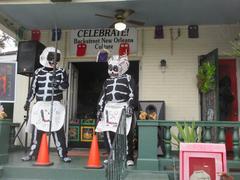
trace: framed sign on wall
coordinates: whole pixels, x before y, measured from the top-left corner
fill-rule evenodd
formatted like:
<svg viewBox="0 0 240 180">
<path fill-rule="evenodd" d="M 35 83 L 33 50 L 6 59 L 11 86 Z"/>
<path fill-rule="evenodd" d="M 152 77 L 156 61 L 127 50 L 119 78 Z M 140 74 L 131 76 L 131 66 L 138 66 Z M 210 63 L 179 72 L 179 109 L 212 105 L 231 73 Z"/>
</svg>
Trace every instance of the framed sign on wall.
<svg viewBox="0 0 240 180">
<path fill-rule="evenodd" d="M 81 141 L 84 142 L 91 142 L 93 138 L 94 132 L 95 127 L 93 126 L 81 126 Z"/>
<path fill-rule="evenodd" d="M 16 62 L 2 62 L 1 60 L 0 65 L 0 102 L 13 102 L 15 101 L 15 97 L 16 73 Z"/>
<path fill-rule="evenodd" d="M 81 119 L 81 124 L 82 126 L 86 125 L 95 126 L 96 124 L 96 119 Z"/>
<path fill-rule="evenodd" d="M 77 141 L 78 143 L 80 134 L 79 130 L 79 126 L 76 126 L 70 125 L 69 130 L 69 141 Z"/>
</svg>

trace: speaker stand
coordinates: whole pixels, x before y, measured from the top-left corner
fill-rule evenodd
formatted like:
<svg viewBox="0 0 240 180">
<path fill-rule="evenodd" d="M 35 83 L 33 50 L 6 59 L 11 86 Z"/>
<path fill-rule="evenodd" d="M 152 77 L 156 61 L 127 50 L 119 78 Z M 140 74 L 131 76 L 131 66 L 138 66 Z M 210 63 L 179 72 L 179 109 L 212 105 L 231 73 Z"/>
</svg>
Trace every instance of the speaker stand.
<svg viewBox="0 0 240 180">
<path fill-rule="evenodd" d="M 27 150 L 28 146 L 27 148 L 28 142 L 28 134 L 29 133 L 25 132 L 25 142 L 24 146 L 23 144 L 19 137 L 19 133 L 20 133 L 22 129 L 25 124 L 27 125 L 27 123 L 29 116 L 29 109 L 26 111 L 26 115 L 24 115 L 24 120 L 21 125 L 15 136 L 13 140 L 13 145 L 15 142 L 16 138 L 18 138 L 21 144 L 24 148 L 25 153 L 26 153 L 28 149 Z M 29 75 L 28 80 L 28 93 L 30 90 L 30 84 L 31 78 Z"/>
</svg>

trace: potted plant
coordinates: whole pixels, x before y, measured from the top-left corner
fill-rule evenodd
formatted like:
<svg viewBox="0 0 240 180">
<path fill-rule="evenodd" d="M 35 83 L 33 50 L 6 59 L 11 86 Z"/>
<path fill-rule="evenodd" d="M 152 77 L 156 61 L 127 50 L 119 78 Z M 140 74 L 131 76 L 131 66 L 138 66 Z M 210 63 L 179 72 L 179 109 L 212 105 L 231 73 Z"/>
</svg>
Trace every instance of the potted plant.
<svg viewBox="0 0 240 180">
<path fill-rule="evenodd" d="M 235 41 L 230 42 L 231 46 L 231 51 L 228 53 L 224 53 L 227 55 L 236 57 L 240 57 L 240 33 L 239 33 L 237 38 L 235 38 Z"/>
<path fill-rule="evenodd" d="M 177 146 L 179 150 L 180 144 L 182 142 L 188 143 L 201 142 L 202 136 L 202 131 L 201 127 L 198 131 L 195 125 L 195 124 L 194 120 L 191 125 L 189 125 L 186 123 L 183 125 L 178 122 L 176 122 L 176 126 L 178 130 L 179 135 L 177 137 L 172 131 L 171 134 L 172 138 L 176 141 L 174 142 L 171 141 L 172 144 Z"/>
<path fill-rule="evenodd" d="M 8 161 L 8 155 L 9 141 L 9 137 L 10 125 L 11 121 L 7 119 L 6 120 L 7 115 L 4 111 L 4 109 L 2 105 L 0 103 L 0 142 L 1 146 L 0 151 L 0 164 L 7 163 Z"/>
<path fill-rule="evenodd" d="M 215 79 L 216 69 L 215 65 L 209 62 L 204 62 L 199 68 L 197 76 L 198 82 L 198 87 L 201 93 L 207 93 L 215 88 Z"/>
</svg>

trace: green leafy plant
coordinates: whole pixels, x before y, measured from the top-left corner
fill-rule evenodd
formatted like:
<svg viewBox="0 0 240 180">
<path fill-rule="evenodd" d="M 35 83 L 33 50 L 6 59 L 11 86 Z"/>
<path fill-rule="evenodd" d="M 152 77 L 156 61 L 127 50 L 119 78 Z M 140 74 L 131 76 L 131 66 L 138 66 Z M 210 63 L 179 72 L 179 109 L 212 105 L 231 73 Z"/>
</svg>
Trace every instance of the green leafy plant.
<svg viewBox="0 0 240 180">
<path fill-rule="evenodd" d="M 229 56 L 240 57 L 240 34 L 239 32 L 237 39 L 236 37 L 235 41 L 232 41 L 230 42 L 231 46 L 231 51 L 228 53 L 224 53 Z"/>
<path fill-rule="evenodd" d="M 177 137 L 172 131 L 171 134 L 172 138 L 176 141 L 176 143 L 171 141 L 172 144 L 177 146 L 179 148 L 181 142 L 189 143 L 200 142 L 201 142 L 202 136 L 202 131 L 200 127 L 198 131 L 195 125 L 195 124 L 194 120 L 190 126 L 188 123 L 186 123 L 182 124 L 178 122 L 176 122 L 176 126 L 178 130 L 179 135 Z"/>
<path fill-rule="evenodd" d="M 199 68 L 197 76 L 198 82 L 198 87 L 201 93 L 207 93 L 215 88 L 215 79 L 216 69 L 215 65 L 209 62 L 204 62 Z"/>
</svg>

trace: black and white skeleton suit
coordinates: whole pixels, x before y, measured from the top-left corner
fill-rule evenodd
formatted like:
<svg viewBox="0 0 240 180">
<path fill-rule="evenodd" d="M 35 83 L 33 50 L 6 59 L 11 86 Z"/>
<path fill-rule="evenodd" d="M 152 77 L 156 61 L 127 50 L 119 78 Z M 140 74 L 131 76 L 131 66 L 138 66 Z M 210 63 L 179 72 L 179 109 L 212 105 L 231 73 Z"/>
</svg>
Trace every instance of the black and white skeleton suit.
<svg viewBox="0 0 240 180">
<path fill-rule="evenodd" d="M 127 56 L 120 57 L 117 55 L 111 57 L 108 62 L 108 73 L 110 77 L 106 79 L 103 85 L 101 93 L 99 98 L 97 110 L 98 110 L 97 117 L 99 119 L 101 119 L 100 115 L 101 116 L 104 110 L 106 104 L 110 102 L 119 103 L 127 102 L 127 113 L 132 115 L 136 103 L 135 96 L 135 84 L 134 80 L 131 75 L 124 73 L 128 70 L 129 66 L 129 63 L 127 57 Z M 130 130 L 127 136 L 128 144 L 127 151 L 128 149 L 127 155 L 127 159 L 129 160 L 133 160 L 133 128 L 130 128 Z M 114 133 L 110 132 L 110 136 L 111 141 L 110 143 L 112 143 L 114 135 Z M 109 147 L 109 143 L 105 143 L 109 152 Z M 105 132 L 105 140 L 107 134 Z"/>
<path fill-rule="evenodd" d="M 63 98 L 63 91 L 67 89 L 69 85 L 68 81 L 68 77 L 64 69 L 60 68 L 56 68 L 55 75 L 55 82 L 53 79 L 53 60 L 55 56 L 55 47 L 47 47 L 42 53 L 40 57 L 40 63 L 44 66 L 37 69 L 34 74 L 31 82 L 31 86 L 28 94 L 26 103 L 24 108 L 25 110 L 29 109 L 30 102 L 36 97 L 37 102 L 35 105 L 39 102 L 51 102 L 51 101 L 59 103 Z M 61 124 L 60 129 L 52 132 L 53 137 L 57 150 L 59 157 L 65 162 L 70 162 L 71 160 L 67 155 L 66 141 L 65 136 L 63 124 Z M 30 152 L 28 156 L 22 158 L 23 161 L 31 160 L 33 156 L 36 158 L 38 153 L 39 148 L 42 135 L 44 131 L 35 125 L 33 128 L 31 145 Z M 56 62 L 60 61 L 60 56 L 61 54 L 59 50 L 57 50 L 57 55 Z M 41 112 L 42 118 L 44 118 L 44 112 Z M 53 97 L 52 95 L 53 92 Z"/>
</svg>

